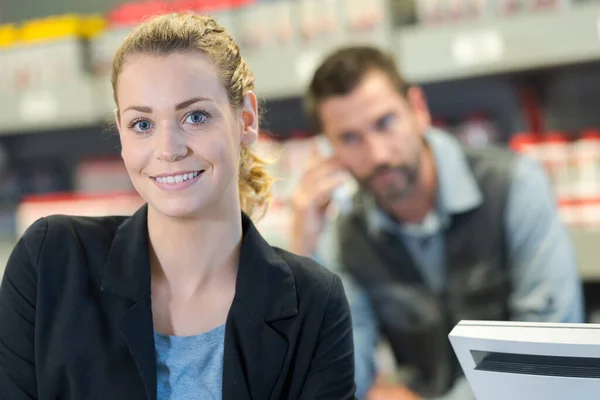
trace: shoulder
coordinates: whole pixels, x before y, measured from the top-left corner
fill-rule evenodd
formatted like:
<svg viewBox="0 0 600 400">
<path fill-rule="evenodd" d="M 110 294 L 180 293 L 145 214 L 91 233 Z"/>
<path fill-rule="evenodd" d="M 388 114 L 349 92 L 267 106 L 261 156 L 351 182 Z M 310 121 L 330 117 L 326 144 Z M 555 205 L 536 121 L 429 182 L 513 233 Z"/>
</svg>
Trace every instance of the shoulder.
<svg viewBox="0 0 600 400">
<path fill-rule="evenodd" d="M 326 304 L 329 301 L 335 300 L 335 297 L 344 296 L 342 289 L 340 294 L 341 281 L 337 274 L 324 267 L 309 257 L 300 256 L 275 247 L 273 249 L 277 254 L 289 267 L 294 277 L 298 297 L 300 299 L 308 297 L 322 304 Z"/>
<path fill-rule="evenodd" d="M 515 168 L 519 163 L 519 161 L 522 156 L 510 150 L 510 149 L 495 145 L 491 145 L 480 149 L 462 146 L 467 161 L 476 174 L 478 173 L 495 174 L 501 173 L 508 176 L 512 175 Z"/>
<path fill-rule="evenodd" d="M 343 230 L 357 224 L 364 225 L 369 214 L 373 211 L 376 206 L 372 195 L 367 191 L 363 189 L 358 189 L 352 196 L 350 206 L 343 210 L 339 211 L 329 223 L 332 226 L 338 231 Z"/>
<path fill-rule="evenodd" d="M 49 233 L 62 234 L 69 236 L 76 236 L 82 238 L 100 239 L 105 236 L 111 239 L 114 235 L 119 227 L 128 217 L 122 216 L 90 217 L 58 215 L 53 215 L 46 218 Z"/>
<path fill-rule="evenodd" d="M 90 217 L 59 215 L 52 215 L 41 218 L 28 227 L 23 236 L 24 239 L 29 240 L 35 237 L 39 237 L 43 232 L 46 240 L 58 239 L 59 242 L 72 237 L 99 239 L 103 236 L 112 237 L 127 217 L 122 216 Z"/>
<path fill-rule="evenodd" d="M 544 185 L 550 183 L 549 177 L 542 163 L 532 157 L 525 155 L 518 155 L 515 159 L 515 165 L 513 177 L 513 181 L 524 185 L 525 184 L 532 183 L 536 185 Z"/>
<path fill-rule="evenodd" d="M 530 203 L 541 205 L 545 202 L 549 207 L 553 207 L 555 200 L 554 190 L 548 174 L 545 168 L 538 160 L 526 155 L 517 155 L 515 161 L 515 165 L 511 175 L 509 204 L 513 205 L 513 208 L 519 208 L 524 204 Z M 535 192 L 536 196 L 530 194 Z"/>
<path fill-rule="evenodd" d="M 61 253 L 63 249 L 75 247 L 89 247 L 98 249 L 109 248 L 116 232 L 119 227 L 127 217 L 118 216 L 98 217 L 88 217 L 57 215 L 52 215 L 37 220 L 26 229 L 20 240 L 25 245 L 30 257 L 35 258 L 49 257 Z"/>
<path fill-rule="evenodd" d="M 504 204 L 508 195 L 513 189 L 518 170 L 522 164 L 522 160 L 523 156 L 508 149 L 498 146 L 492 145 L 482 149 L 464 148 L 465 156 L 467 162 L 473 176 L 486 201 L 500 201 L 500 204 Z"/>
<path fill-rule="evenodd" d="M 533 158 L 528 156 L 520 156 L 512 177 L 510 192 L 508 211 L 513 220 L 513 225 L 518 226 L 525 222 L 524 218 L 533 222 L 534 218 L 539 218 L 541 213 L 554 214 L 556 209 L 556 197 L 550 177 L 542 164 Z M 535 196 L 530 195 L 535 192 Z"/>
</svg>

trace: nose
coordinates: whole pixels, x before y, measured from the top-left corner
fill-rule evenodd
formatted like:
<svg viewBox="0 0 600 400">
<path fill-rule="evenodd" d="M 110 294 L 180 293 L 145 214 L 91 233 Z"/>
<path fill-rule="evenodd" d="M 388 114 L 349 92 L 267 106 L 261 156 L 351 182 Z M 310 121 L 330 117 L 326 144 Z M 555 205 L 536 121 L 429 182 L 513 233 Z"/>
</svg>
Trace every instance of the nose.
<svg viewBox="0 0 600 400">
<path fill-rule="evenodd" d="M 155 136 L 157 136 L 156 157 L 161 160 L 169 162 L 174 162 L 186 157 L 189 153 L 189 149 L 185 140 L 183 133 L 175 126 L 164 125 Z"/>
<path fill-rule="evenodd" d="M 386 141 L 383 135 L 375 133 L 367 135 L 365 152 L 368 158 L 373 165 L 378 165 L 385 164 L 389 162 L 391 147 Z"/>
</svg>

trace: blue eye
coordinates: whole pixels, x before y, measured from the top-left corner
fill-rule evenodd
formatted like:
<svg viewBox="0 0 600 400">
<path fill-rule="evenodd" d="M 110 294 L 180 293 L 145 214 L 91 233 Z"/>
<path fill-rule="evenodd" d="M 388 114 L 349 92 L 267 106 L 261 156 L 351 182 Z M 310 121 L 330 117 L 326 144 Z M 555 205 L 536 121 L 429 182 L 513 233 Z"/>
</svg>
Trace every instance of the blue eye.
<svg viewBox="0 0 600 400">
<path fill-rule="evenodd" d="M 139 120 L 134 120 L 130 125 L 130 129 L 132 129 L 138 132 L 145 132 L 151 129 L 152 128 L 152 124 L 149 120 L 143 119 L 137 119 Z"/>
<path fill-rule="evenodd" d="M 186 118 L 185 123 L 196 125 L 204 123 L 207 118 L 207 114 L 199 111 L 194 111 L 189 114 Z"/>
</svg>

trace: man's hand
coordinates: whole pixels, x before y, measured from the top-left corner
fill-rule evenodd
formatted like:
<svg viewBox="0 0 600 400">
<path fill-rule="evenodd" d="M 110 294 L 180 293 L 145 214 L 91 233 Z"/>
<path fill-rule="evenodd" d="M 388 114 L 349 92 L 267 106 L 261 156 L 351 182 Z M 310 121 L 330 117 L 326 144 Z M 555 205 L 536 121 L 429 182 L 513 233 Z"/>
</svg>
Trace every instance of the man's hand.
<svg viewBox="0 0 600 400">
<path fill-rule="evenodd" d="M 367 400 L 422 400 L 421 397 L 404 386 L 396 384 L 384 383 L 377 383 L 369 392 L 367 395 Z"/>
<path fill-rule="evenodd" d="M 310 257 L 315 251 L 319 237 L 322 232 L 325 222 L 327 208 L 331 201 L 334 190 L 344 182 L 341 165 L 333 158 L 325 158 L 321 157 L 315 144 L 312 159 L 292 196 L 292 223 L 291 252 Z"/>
</svg>

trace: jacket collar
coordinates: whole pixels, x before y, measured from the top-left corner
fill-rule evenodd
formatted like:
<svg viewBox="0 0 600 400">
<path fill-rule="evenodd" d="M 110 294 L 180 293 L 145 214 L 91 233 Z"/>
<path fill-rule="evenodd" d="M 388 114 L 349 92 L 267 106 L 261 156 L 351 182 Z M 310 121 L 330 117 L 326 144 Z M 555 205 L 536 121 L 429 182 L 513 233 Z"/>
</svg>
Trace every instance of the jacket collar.
<svg viewBox="0 0 600 400">
<path fill-rule="evenodd" d="M 248 398 L 269 399 L 280 374 L 288 349 L 288 341 L 277 327 L 277 321 L 294 317 L 299 313 L 295 281 L 290 267 L 264 240 L 248 216 L 242 213 L 243 233 L 235 295 L 226 323 L 223 381 L 223 398 L 240 400 Z M 143 381 L 148 400 L 156 400 L 156 365 L 152 316 L 149 253 L 148 249 L 147 210 L 146 204 L 131 217 L 126 219 L 117 230 L 110 251 L 102 284 L 102 293 L 109 298 L 114 319 L 123 336 Z"/>
<path fill-rule="evenodd" d="M 247 305 L 249 309 L 258 314 L 264 316 L 266 322 L 270 322 L 291 317 L 298 314 L 298 306 L 294 276 L 289 266 L 262 237 L 251 220 L 246 214 L 242 213 L 243 236 L 240 254 L 240 262 L 236 284 L 236 290 L 235 299 Z"/>
<path fill-rule="evenodd" d="M 242 212 L 242 221 L 243 233 L 236 287 L 235 299 L 243 303 L 253 312 L 263 316 L 266 322 L 291 317 L 298 313 L 295 283 L 291 269 L 283 259 L 279 257 L 258 231 L 251 218 Z M 149 243 L 147 225 L 147 205 L 144 205 L 132 216 L 124 221 L 117 230 L 109 254 L 102 285 L 102 291 L 110 291 L 136 302 L 150 296 L 151 285 L 150 278 Z M 277 282 L 276 286 L 269 285 L 270 282 Z"/>
<path fill-rule="evenodd" d="M 124 220 L 117 230 L 112 243 L 104 273 L 101 290 L 114 293 L 135 302 L 150 296 L 151 285 L 150 277 L 149 244 L 147 226 L 147 205 L 144 205 L 132 216 Z"/>
</svg>

